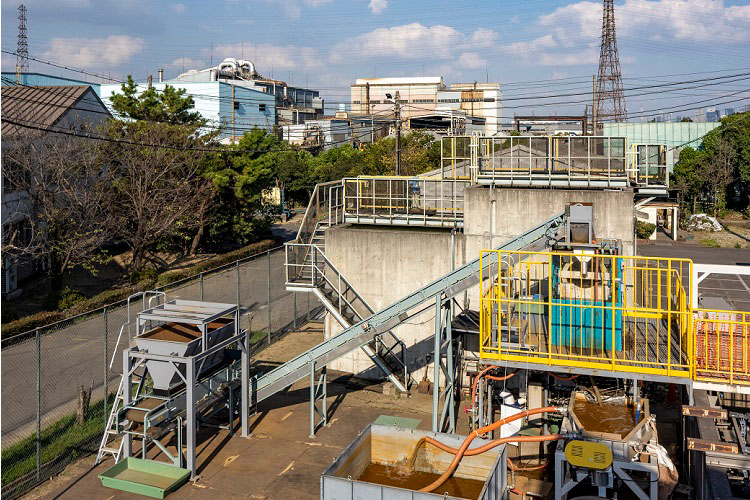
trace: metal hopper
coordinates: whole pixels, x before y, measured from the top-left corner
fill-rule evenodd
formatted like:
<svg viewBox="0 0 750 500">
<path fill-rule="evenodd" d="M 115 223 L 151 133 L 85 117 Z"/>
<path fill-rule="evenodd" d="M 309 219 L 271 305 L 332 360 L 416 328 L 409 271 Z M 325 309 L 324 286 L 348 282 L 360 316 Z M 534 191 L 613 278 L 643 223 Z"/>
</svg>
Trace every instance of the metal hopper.
<svg viewBox="0 0 750 500">
<path fill-rule="evenodd" d="M 138 334 L 135 339 L 137 350 L 160 355 L 186 357 L 193 356 L 210 348 L 228 338 L 238 333 L 238 306 L 231 304 L 177 300 L 172 300 L 138 314 Z M 167 360 L 147 360 L 146 365 L 153 382 L 154 390 L 165 391 L 184 382 L 184 366 L 180 366 Z M 222 351 L 206 358 L 199 368 L 199 375 L 212 367 L 221 360 Z"/>
</svg>

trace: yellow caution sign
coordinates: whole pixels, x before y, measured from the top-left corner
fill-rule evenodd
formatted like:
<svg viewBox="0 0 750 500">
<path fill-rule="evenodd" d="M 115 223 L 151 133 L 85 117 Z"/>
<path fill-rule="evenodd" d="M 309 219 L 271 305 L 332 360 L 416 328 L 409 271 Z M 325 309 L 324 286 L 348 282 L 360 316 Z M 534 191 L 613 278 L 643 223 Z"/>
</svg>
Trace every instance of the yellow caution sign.
<svg viewBox="0 0 750 500">
<path fill-rule="evenodd" d="M 609 467 L 612 463 L 613 459 L 611 451 L 604 443 L 574 440 L 568 443 L 565 448 L 565 457 L 570 464 L 577 467 L 582 467 L 601 470 Z"/>
</svg>

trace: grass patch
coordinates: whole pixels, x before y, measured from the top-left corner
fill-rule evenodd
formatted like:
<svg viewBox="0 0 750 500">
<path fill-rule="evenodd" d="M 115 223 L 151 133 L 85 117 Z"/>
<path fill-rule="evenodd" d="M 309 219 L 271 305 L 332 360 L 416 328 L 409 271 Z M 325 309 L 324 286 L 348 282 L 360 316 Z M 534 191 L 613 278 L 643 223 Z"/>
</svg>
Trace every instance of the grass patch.
<svg viewBox="0 0 750 500">
<path fill-rule="evenodd" d="M 720 248 L 721 246 L 719 242 L 716 239 L 712 238 L 707 238 L 700 240 L 700 244 L 705 247 L 714 248 Z"/>
<path fill-rule="evenodd" d="M 65 464 L 97 450 L 104 425 L 104 400 L 100 400 L 90 406 L 87 420 L 82 427 L 76 424 L 76 415 L 72 414 L 62 418 L 41 430 L 40 438 L 41 442 L 41 466 L 65 456 Z M 36 466 L 36 435 L 34 434 L 2 451 L 1 457 L 2 469 L 2 482 L 3 486 L 35 470 Z M 110 404 L 113 398 L 109 398 Z"/>
</svg>

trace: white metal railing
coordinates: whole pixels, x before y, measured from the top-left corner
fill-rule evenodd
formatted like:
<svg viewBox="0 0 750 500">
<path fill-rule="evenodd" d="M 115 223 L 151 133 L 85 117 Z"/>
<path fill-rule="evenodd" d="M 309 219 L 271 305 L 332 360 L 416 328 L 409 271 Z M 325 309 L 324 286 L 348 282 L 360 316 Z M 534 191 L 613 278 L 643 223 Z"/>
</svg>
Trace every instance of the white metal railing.
<svg viewBox="0 0 750 500">
<path fill-rule="evenodd" d="M 472 182 L 468 179 L 448 179 L 420 177 L 394 177 L 378 176 L 350 178 L 343 179 L 344 195 L 344 222 L 356 223 L 403 225 L 426 225 L 448 227 L 463 225 L 464 207 L 464 191 Z"/>
<path fill-rule="evenodd" d="M 623 187 L 628 185 L 628 176 L 626 170 L 626 150 L 624 137 L 576 136 L 510 136 L 506 137 L 479 137 L 478 170 L 478 182 L 502 185 L 525 186 L 604 187 Z"/>
</svg>

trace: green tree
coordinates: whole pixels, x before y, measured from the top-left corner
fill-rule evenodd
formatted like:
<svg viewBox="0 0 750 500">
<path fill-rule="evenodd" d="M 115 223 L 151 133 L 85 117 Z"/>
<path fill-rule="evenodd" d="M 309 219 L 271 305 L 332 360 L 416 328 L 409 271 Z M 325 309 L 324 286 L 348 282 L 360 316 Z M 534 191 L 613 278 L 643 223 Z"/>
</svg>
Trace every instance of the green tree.
<svg viewBox="0 0 750 500">
<path fill-rule="evenodd" d="M 152 86 L 139 94 L 136 83 L 129 74 L 127 82 L 122 84 L 120 94 L 115 93 L 109 98 L 113 108 L 117 113 L 135 120 L 142 120 L 186 125 L 205 124 L 200 114 L 193 110 L 195 104 L 192 97 L 186 94 L 186 90 L 166 85 L 163 90 L 158 91 Z"/>
<path fill-rule="evenodd" d="M 203 176 L 210 181 L 214 191 L 215 201 L 206 220 L 208 227 L 209 244 L 216 246 L 230 241 L 241 244 L 250 243 L 266 233 L 277 215 L 276 207 L 264 207 L 263 194 L 276 186 L 282 166 L 293 152 L 288 150 L 285 144 L 275 136 L 259 129 L 254 129 L 241 137 L 237 144 L 224 147 L 208 158 L 204 165 Z"/>
</svg>

